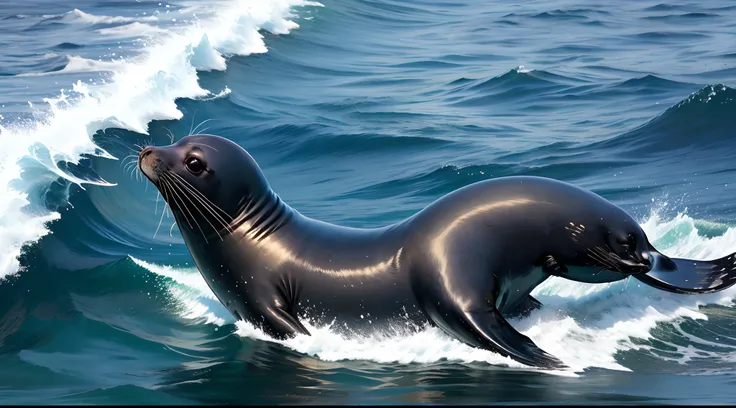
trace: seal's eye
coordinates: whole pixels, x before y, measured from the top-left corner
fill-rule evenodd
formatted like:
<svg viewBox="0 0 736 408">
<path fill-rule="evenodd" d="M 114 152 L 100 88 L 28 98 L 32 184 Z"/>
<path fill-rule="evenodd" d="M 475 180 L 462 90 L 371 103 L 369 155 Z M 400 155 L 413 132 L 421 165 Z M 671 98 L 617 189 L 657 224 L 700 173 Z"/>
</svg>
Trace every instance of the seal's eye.
<svg viewBox="0 0 736 408">
<path fill-rule="evenodd" d="M 185 164 L 187 170 L 194 174 L 199 174 L 206 169 L 206 165 L 203 161 L 196 157 L 190 157 L 186 159 Z"/>
<path fill-rule="evenodd" d="M 636 236 L 630 234 L 624 239 L 620 239 L 618 240 L 619 244 L 623 249 L 627 251 L 631 251 L 635 249 L 637 247 L 637 243 Z"/>
</svg>

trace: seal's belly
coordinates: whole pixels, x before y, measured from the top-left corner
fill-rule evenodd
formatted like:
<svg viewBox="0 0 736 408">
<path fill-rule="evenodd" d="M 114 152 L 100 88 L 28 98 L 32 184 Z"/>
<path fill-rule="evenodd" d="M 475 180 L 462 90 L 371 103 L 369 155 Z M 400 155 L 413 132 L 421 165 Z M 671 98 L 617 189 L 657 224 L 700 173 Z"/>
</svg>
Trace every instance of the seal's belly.
<svg viewBox="0 0 736 408">
<path fill-rule="evenodd" d="M 385 324 L 398 323 L 404 321 L 416 322 L 424 318 L 420 310 L 408 282 L 394 277 L 379 278 L 375 277 L 369 278 L 353 277 L 349 278 L 335 277 L 329 279 L 323 278 L 318 280 L 308 278 L 301 285 L 299 293 L 298 306 L 298 314 L 312 321 L 342 325 L 350 328 L 371 327 L 375 328 Z"/>
</svg>

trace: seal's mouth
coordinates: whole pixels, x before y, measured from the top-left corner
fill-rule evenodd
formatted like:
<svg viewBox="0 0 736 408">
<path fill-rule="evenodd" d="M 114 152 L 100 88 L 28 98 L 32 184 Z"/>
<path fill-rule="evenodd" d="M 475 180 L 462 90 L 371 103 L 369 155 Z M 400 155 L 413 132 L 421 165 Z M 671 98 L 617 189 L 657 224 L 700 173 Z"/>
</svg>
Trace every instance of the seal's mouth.
<svg viewBox="0 0 736 408">
<path fill-rule="evenodd" d="M 620 256 L 609 248 L 597 247 L 588 250 L 588 258 L 596 265 L 612 271 L 618 272 L 629 275 L 644 274 L 650 271 L 652 267 L 651 255 L 646 251 L 631 253 L 624 257 Z"/>
<path fill-rule="evenodd" d="M 629 274 L 640 274 L 649 272 L 651 270 L 652 266 L 648 256 L 644 255 L 641 259 L 635 260 L 621 259 L 619 262 L 620 266 L 620 270 L 624 273 Z"/>
</svg>

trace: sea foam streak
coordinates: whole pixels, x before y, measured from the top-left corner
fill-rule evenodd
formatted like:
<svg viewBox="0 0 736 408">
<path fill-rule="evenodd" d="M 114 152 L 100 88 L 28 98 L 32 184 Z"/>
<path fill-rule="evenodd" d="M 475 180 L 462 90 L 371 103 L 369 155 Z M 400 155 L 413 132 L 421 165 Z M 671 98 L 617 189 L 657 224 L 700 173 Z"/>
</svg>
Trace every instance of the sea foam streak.
<svg viewBox="0 0 736 408">
<path fill-rule="evenodd" d="M 47 15 L 43 17 L 47 20 L 59 21 L 68 24 L 103 24 L 126 23 L 132 22 L 137 20 L 142 21 L 157 21 L 159 17 L 155 16 L 130 17 L 116 16 L 104 16 L 89 14 L 75 8 L 75 9 L 60 15 Z"/>
<path fill-rule="evenodd" d="M 633 280 L 608 284 L 592 285 L 573 282 L 553 277 L 535 289 L 532 294 L 544 303 L 544 307 L 525 319 L 511 321 L 516 328 L 531 338 L 542 348 L 560 358 L 573 369 L 568 371 L 546 372 L 558 375 L 573 375 L 588 366 L 629 371 L 614 360 L 617 351 L 646 348 L 632 343 L 631 338 L 647 339 L 652 337 L 650 332 L 660 322 L 677 323 L 681 318 L 708 319 L 697 307 L 703 303 L 729 305 L 736 294 L 736 288 L 731 288 L 719 293 L 695 296 L 678 295 L 659 291 Z M 497 354 L 467 346 L 434 328 L 416 329 L 398 324 L 393 333 L 377 333 L 371 337 L 347 337 L 337 334 L 328 327 L 317 327 L 305 324 L 313 335 L 296 337 L 285 341 L 275 341 L 247 322 L 236 322 L 239 335 L 259 340 L 274 341 L 294 350 L 328 361 L 351 360 L 366 360 L 381 363 L 432 363 L 443 359 L 460 362 L 484 362 L 495 365 L 507 365 L 516 369 L 531 370 L 531 368 Z M 731 252 L 736 245 L 736 229 L 729 227 L 723 235 L 709 238 L 699 235 L 693 219 L 683 214 L 665 222 L 654 214 L 641 224 L 649 238 L 666 254 L 702 258 L 719 257 Z M 154 272 L 165 274 L 178 282 L 196 287 L 201 292 L 198 296 L 212 296 L 206 283 L 194 269 L 188 270 L 185 279 L 172 268 L 167 269 L 135 260 L 138 264 Z M 180 300 L 192 304 L 193 309 L 181 313 L 199 317 L 205 313 L 194 297 Z M 667 343 L 685 356 L 677 361 L 686 362 L 693 353 L 689 348 Z M 231 324 L 234 320 L 224 308 L 218 308 L 222 314 L 217 317 Z M 722 358 L 735 358 L 733 352 L 712 355 Z M 699 339 L 690 339 L 697 342 L 706 342 Z"/>
<path fill-rule="evenodd" d="M 17 272 L 20 266 L 18 260 L 23 245 L 31 243 L 48 233 L 47 223 L 61 217 L 58 213 L 38 208 L 31 209 L 28 193 L 32 185 L 41 182 L 49 184 L 54 180 L 18 180 L 22 170 L 18 161 L 27 155 L 37 160 L 52 172 L 51 176 L 62 176 L 80 185 L 84 182 L 61 171 L 56 163 L 62 159 L 76 164 L 83 153 L 113 158 L 94 144 L 90 137 L 95 131 L 109 127 L 118 127 L 146 134 L 148 123 L 154 119 L 180 119 L 182 115 L 175 103 L 176 98 L 193 98 L 209 96 L 210 92 L 201 88 L 198 83 L 197 69 L 222 70 L 226 69 L 224 55 L 242 55 L 267 51 L 259 30 L 264 29 L 283 35 L 298 27 L 290 11 L 291 6 L 317 4 L 300 0 L 240 0 L 236 1 L 198 3 L 189 9 L 197 15 L 198 21 L 148 40 L 142 54 L 132 60 L 110 63 L 90 64 L 81 59 L 71 59 L 65 73 L 102 69 L 112 71 L 112 79 L 99 84 L 75 83 L 71 92 L 46 100 L 50 108 L 37 122 L 0 125 L 3 153 L 0 162 L 0 242 L 4 250 L 0 254 L 0 279 Z M 70 24 L 131 23 L 135 20 L 156 21 L 155 17 L 140 18 L 95 16 L 76 9 L 63 15 L 50 17 Z"/>
</svg>

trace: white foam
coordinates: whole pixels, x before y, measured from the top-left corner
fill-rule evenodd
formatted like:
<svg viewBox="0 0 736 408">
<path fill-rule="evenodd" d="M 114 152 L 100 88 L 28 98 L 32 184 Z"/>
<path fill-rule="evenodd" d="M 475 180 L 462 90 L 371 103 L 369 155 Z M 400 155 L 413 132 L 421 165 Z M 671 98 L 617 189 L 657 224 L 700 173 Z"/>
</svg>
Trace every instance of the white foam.
<svg viewBox="0 0 736 408">
<path fill-rule="evenodd" d="M 151 263 L 132 257 L 129 258 L 139 266 L 159 275 L 168 277 L 181 284 L 197 290 L 200 295 L 208 297 L 215 300 L 217 299 L 211 291 L 196 267 L 184 269 L 176 269 L 167 265 L 159 265 Z"/>
<path fill-rule="evenodd" d="M 115 38 L 126 38 L 154 35 L 168 32 L 165 30 L 148 24 L 137 22 L 132 23 L 120 26 L 95 30 L 99 34 Z"/>
<path fill-rule="evenodd" d="M 171 295 L 175 297 L 180 302 L 181 308 L 180 316 L 187 319 L 204 319 L 204 324 L 213 324 L 219 326 L 225 325 L 225 319 L 219 317 L 204 304 L 197 300 L 196 296 L 182 289 L 174 287 L 171 287 L 167 289 Z"/>
<path fill-rule="evenodd" d="M 187 319 L 197 319 L 204 318 L 206 324 L 214 324 L 219 326 L 224 325 L 228 316 L 222 317 L 216 315 L 207 305 L 203 303 L 201 298 L 217 301 L 216 297 L 211 291 L 196 267 L 190 268 L 176 269 L 167 265 L 159 265 L 141 260 L 133 257 L 128 257 L 139 266 L 161 276 L 165 276 L 175 281 L 180 286 L 171 285 L 166 288 L 169 293 L 178 300 L 180 308 L 176 310 L 180 316 Z"/>
<path fill-rule="evenodd" d="M 102 24 L 125 23 L 137 21 L 157 21 L 159 17 L 155 16 L 123 17 L 125 16 L 104 16 L 89 14 L 78 9 L 74 9 L 61 15 L 47 15 L 42 17 L 47 19 L 54 18 L 68 24 Z"/>
<path fill-rule="evenodd" d="M 224 71 L 226 68 L 226 62 L 222 55 L 214 49 L 208 38 L 207 34 L 204 34 L 199 42 L 196 46 L 190 46 L 192 57 L 190 61 L 193 66 L 198 70 L 205 71 L 213 71 L 211 70 Z"/>
<path fill-rule="evenodd" d="M 223 98 L 230 94 L 232 91 L 226 86 L 222 91 L 214 95 L 200 98 L 200 100 L 201 100 L 205 101 L 218 99 Z M 200 131 L 201 133 L 201 130 L 197 130 Z"/>
<path fill-rule="evenodd" d="M 715 294 L 696 296 L 686 296 L 662 292 L 633 280 L 602 285 L 582 284 L 555 277 L 536 288 L 532 294 L 544 304 L 543 308 L 534 312 L 526 319 L 510 321 L 515 328 L 529 337 L 543 349 L 559 358 L 570 366 L 572 370 L 544 372 L 557 375 L 573 375 L 590 366 L 625 371 L 629 370 L 615 361 L 617 352 L 628 350 L 650 350 L 649 346 L 638 345 L 632 339 L 650 339 L 652 330 L 657 324 L 666 323 L 676 325 L 684 318 L 705 320 L 707 316 L 697 307 L 705 303 L 730 304 L 736 296 L 736 287 Z M 435 328 L 416 329 L 399 325 L 393 327 L 391 332 L 377 333 L 370 337 L 351 336 L 337 333 L 328 326 L 316 327 L 304 322 L 312 336 L 300 336 L 284 341 L 273 340 L 249 323 L 239 321 L 237 334 L 259 340 L 276 342 L 294 350 L 326 361 L 365 360 L 381 363 L 432 363 L 445 359 L 462 363 L 483 362 L 494 365 L 502 365 L 524 370 L 536 370 L 494 353 L 469 347 Z M 699 235 L 692 219 L 682 213 L 670 220 L 663 221 L 654 213 L 642 225 L 651 241 L 666 254 L 707 258 L 724 256 L 736 246 L 736 230 L 730 229 L 720 237 L 708 238 Z M 697 354 L 695 349 L 671 344 L 683 357 L 675 360 L 684 364 Z M 725 353 L 709 353 L 723 359 L 736 359 L 736 350 Z M 210 290 L 202 280 L 198 287 L 203 293 Z M 708 341 L 688 337 L 692 341 L 708 344 Z M 233 320 L 228 316 L 218 316 L 228 323 Z"/>
<path fill-rule="evenodd" d="M 190 7 L 191 13 L 201 15 L 215 6 L 218 10 L 216 15 L 207 19 L 203 26 L 207 34 L 207 40 L 212 43 L 221 54 L 230 55 L 245 55 L 268 52 L 262 35 L 258 30 L 262 28 L 275 34 L 287 34 L 292 30 L 298 28 L 298 24 L 289 18 L 294 17 L 290 10 L 294 6 L 315 5 L 319 4 L 300 0 L 270 0 L 266 2 L 244 1 L 235 2 L 227 1 L 208 2 L 205 7 L 195 4 Z M 202 38 L 201 34 L 198 39 Z"/>
<path fill-rule="evenodd" d="M 48 233 L 47 223 L 59 218 L 59 213 L 37 210 L 33 213 L 27 211 L 29 200 L 26 192 L 40 181 L 51 183 L 54 179 L 22 181 L 17 180 L 22 171 L 18 163 L 22 157 L 32 157 L 45 166 L 55 175 L 61 176 L 81 185 L 83 181 L 63 173 L 55 164 L 59 159 L 77 163 L 81 154 L 95 154 L 113 158 L 104 151 L 100 152 L 90 138 L 97 130 L 113 126 L 147 134 L 147 124 L 154 119 L 180 119 L 182 115 L 175 103 L 176 98 L 195 98 L 209 96 L 210 92 L 199 87 L 195 66 L 205 69 L 226 69 L 221 53 L 246 55 L 252 52 L 266 52 L 266 47 L 258 31 L 265 28 L 284 35 L 298 26 L 291 19 L 290 7 L 308 3 L 300 0 L 239 0 L 224 2 L 199 2 L 197 7 L 208 7 L 194 24 L 157 36 L 146 43 L 142 55 L 131 60 L 109 63 L 72 58 L 65 69 L 67 73 L 102 69 L 112 71 L 111 78 L 95 84 L 76 82 L 71 91 L 62 92 L 59 97 L 47 99 L 48 109 L 36 122 L 0 123 L 0 141 L 3 145 L 3 155 L 0 159 L 0 245 L 5 249 L 0 255 L 0 279 L 18 272 L 20 266 L 17 259 L 23 245 L 33 242 Z M 95 16 L 76 9 L 57 17 L 65 23 L 131 23 L 137 21 L 157 21 L 157 16 L 133 17 Z"/>
<path fill-rule="evenodd" d="M 66 57 L 68 61 L 64 68 L 58 71 L 45 72 L 41 73 L 22 73 L 15 76 L 22 77 L 45 76 L 64 74 L 90 72 L 118 72 L 124 69 L 128 62 L 121 60 L 108 60 L 110 61 L 88 59 L 78 56 L 70 55 Z"/>
</svg>

